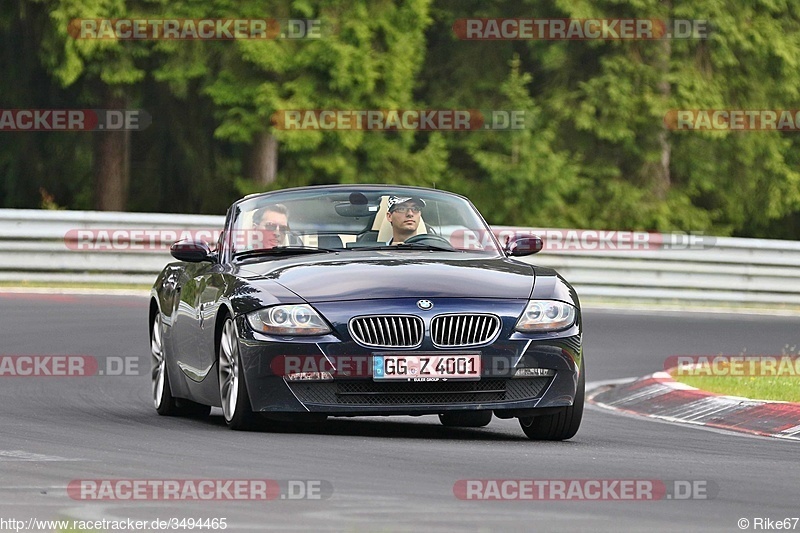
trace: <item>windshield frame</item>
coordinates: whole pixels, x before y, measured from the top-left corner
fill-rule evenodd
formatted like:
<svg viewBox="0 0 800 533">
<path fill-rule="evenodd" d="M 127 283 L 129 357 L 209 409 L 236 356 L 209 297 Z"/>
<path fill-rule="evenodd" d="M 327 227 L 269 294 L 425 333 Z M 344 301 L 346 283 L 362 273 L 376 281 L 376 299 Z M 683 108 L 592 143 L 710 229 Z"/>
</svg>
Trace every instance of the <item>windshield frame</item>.
<svg viewBox="0 0 800 533">
<path fill-rule="evenodd" d="M 485 232 L 484 248 L 475 250 L 455 248 L 456 251 L 474 254 L 489 258 L 506 256 L 504 250 L 482 215 L 468 198 L 448 191 L 409 186 L 347 184 L 343 185 L 313 186 L 292 188 L 248 195 L 233 203 L 229 209 L 226 218 L 225 230 L 220 236 L 218 247 L 220 258 L 227 262 L 232 261 L 248 250 L 235 250 L 235 240 L 232 236 L 239 230 L 240 218 L 267 204 L 289 204 L 293 201 L 323 196 L 334 202 L 334 198 L 344 199 L 355 192 L 374 199 L 389 195 L 403 195 L 422 198 L 433 203 L 431 208 L 449 204 L 458 209 L 464 209 L 464 216 L 471 216 L 473 222 L 481 227 L 467 229 Z M 359 247 L 337 249 L 336 252 L 357 252 Z M 431 224 L 426 220 L 426 226 L 437 231 L 437 224 Z M 441 218 L 440 214 L 435 217 L 441 227 Z M 270 254 L 264 254 L 262 258 L 270 258 Z M 381 245 L 378 241 L 370 245 Z"/>
</svg>

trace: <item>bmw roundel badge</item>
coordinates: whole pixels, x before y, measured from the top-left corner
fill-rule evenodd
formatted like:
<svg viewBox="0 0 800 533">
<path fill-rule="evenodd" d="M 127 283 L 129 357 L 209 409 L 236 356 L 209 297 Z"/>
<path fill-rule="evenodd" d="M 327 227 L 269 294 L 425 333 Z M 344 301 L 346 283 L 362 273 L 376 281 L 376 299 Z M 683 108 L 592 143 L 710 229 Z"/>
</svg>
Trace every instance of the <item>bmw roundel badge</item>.
<svg viewBox="0 0 800 533">
<path fill-rule="evenodd" d="M 417 301 L 417 306 L 422 310 L 429 310 L 433 308 L 433 303 L 429 300 L 423 300 L 425 299 Z"/>
</svg>

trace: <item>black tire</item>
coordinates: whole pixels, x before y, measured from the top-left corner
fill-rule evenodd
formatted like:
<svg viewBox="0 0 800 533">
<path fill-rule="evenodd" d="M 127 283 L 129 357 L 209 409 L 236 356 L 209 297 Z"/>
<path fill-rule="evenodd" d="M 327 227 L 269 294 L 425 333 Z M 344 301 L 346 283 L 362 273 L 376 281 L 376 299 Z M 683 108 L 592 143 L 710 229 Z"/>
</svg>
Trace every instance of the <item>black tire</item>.
<svg viewBox="0 0 800 533">
<path fill-rule="evenodd" d="M 166 416 L 188 417 L 201 418 L 209 415 L 211 407 L 185 399 L 173 397 L 169 381 L 168 367 L 163 349 L 162 326 L 160 311 L 155 317 L 150 329 L 151 349 L 151 375 L 153 399 L 156 410 L 159 415 Z"/>
<path fill-rule="evenodd" d="M 223 416 L 228 427 L 234 430 L 251 430 L 257 425 L 258 418 L 252 411 L 243 370 L 235 326 L 231 318 L 227 317 L 223 325 L 217 350 L 220 399 L 223 411 Z"/>
<path fill-rule="evenodd" d="M 492 421 L 492 411 L 468 411 L 466 412 L 449 412 L 438 415 L 441 424 L 447 427 L 485 427 Z"/>
<path fill-rule="evenodd" d="M 533 417 L 519 418 L 519 423 L 526 436 L 533 440 L 566 440 L 572 438 L 577 432 L 580 426 L 584 409 L 585 391 L 585 377 L 583 357 L 580 368 L 580 374 L 577 385 L 576 395 L 572 406 L 566 407 L 553 414 Z"/>
</svg>

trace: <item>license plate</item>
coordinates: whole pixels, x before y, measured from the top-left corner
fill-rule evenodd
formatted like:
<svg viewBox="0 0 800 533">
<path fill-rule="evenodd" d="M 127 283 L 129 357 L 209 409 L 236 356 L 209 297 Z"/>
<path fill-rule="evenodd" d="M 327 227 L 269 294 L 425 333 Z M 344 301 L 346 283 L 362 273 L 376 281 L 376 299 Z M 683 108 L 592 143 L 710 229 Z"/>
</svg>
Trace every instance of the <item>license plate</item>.
<svg viewBox="0 0 800 533">
<path fill-rule="evenodd" d="M 406 354 L 385 354 L 373 356 L 373 380 L 377 381 L 390 380 L 417 381 L 479 380 L 481 373 L 481 361 L 480 354 L 418 354 L 414 355 Z"/>
</svg>

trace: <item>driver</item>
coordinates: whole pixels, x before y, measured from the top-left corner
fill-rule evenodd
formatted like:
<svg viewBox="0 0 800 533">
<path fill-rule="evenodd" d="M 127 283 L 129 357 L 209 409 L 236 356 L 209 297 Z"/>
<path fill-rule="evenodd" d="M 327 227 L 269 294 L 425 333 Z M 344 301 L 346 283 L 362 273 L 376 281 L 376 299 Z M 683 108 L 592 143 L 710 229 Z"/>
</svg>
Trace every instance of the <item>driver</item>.
<svg viewBox="0 0 800 533">
<path fill-rule="evenodd" d="M 284 204 L 275 204 L 258 209 L 253 216 L 253 229 L 257 231 L 257 234 L 260 239 L 258 248 L 269 249 L 283 244 L 285 237 L 289 230 L 288 219 L 288 211 Z"/>
<path fill-rule="evenodd" d="M 421 209 L 425 207 L 425 202 L 421 198 L 415 197 L 390 196 L 388 200 L 388 210 L 386 215 L 389 222 L 392 227 L 393 237 L 386 243 L 390 245 L 395 245 L 400 244 L 416 234 L 421 218 Z"/>
</svg>

